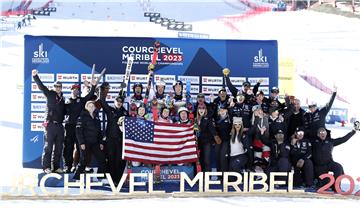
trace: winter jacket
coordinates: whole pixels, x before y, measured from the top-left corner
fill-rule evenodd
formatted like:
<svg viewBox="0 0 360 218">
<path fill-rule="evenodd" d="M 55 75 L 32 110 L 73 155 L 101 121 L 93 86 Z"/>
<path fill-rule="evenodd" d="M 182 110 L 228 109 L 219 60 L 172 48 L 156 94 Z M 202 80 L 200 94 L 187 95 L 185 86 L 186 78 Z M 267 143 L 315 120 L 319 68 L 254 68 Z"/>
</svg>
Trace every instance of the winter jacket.
<svg viewBox="0 0 360 218">
<path fill-rule="evenodd" d="M 33 78 L 38 87 L 43 93 L 46 97 L 47 101 L 46 106 L 46 111 L 45 113 L 46 121 L 51 122 L 55 122 L 62 123 L 64 119 L 65 111 L 65 103 L 64 98 L 62 92 L 59 96 L 54 90 L 50 90 L 45 86 L 44 86 L 40 79 L 38 75 L 35 75 Z"/>
</svg>

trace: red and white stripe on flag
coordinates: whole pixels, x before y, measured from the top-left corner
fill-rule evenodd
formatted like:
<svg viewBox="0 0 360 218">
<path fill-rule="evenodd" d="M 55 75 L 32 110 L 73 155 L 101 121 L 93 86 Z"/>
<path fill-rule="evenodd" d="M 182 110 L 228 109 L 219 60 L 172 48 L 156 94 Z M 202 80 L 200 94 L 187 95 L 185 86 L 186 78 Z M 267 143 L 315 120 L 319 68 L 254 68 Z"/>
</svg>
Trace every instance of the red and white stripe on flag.
<svg viewBox="0 0 360 218">
<path fill-rule="evenodd" d="M 136 161 L 144 163 L 157 164 L 172 164 L 196 162 L 198 158 L 197 154 L 196 139 L 194 134 L 193 125 L 165 123 L 159 122 L 146 121 L 146 120 L 127 117 L 124 122 L 123 147 L 123 159 L 131 161 Z"/>
</svg>

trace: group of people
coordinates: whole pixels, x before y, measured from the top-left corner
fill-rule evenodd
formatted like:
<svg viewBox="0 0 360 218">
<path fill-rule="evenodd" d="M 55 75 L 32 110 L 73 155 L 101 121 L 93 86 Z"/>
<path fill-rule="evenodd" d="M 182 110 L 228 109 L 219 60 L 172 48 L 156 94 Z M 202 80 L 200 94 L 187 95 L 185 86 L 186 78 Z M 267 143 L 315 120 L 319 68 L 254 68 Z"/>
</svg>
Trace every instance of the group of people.
<svg viewBox="0 0 360 218">
<path fill-rule="evenodd" d="M 315 103 L 310 104 L 307 113 L 301 108 L 300 100 L 290 96 L 285 96 L 285 102 L 279 102 L 279 91 L 278 87 L 272 87 L 269 98 L 260 90 L 261 80 L 252 88 L 250 82 L 244 82 L 240 90 L 231 83 L 228 69 L 224 69 L 223 74 L 226 84 L 232 95 L 229 95 L 224 87 L 219 90 L 217 97 L 211 96 L 210 101 L 206 101 L 204 93 L 199 93 L 194 103 L 188 93 L 184 91 L 184 84 L 180 80 L 173 83 L 173 92 L 165 94 L 166 83 L 159 81 L 154 86 L 152 95 L 144 97 L 142 83 L 133 84 L 133 94 L 127 97 L 123 95 L 116 96 L 113 107 L 107 104 L 106 97 L 111 85 L 105 81 L 100 87 L 100 93 L 95 92 L 98 84 L 94 79 L 86 85 L 88 89 L 85 96 L 80 98 L 80 85 L 74 84 L 71 89 L 71 97 L 65 101 L 61 91 L 61 82 L 54 82 L 54 90 L 50 90 L 41 83 L 37 71 L 33 69 L 33 76 L 36 83 L 47 99 L 47 103 L 45 127 L 45 144 L 42 157 L 42 165 L 45 173 L 57 172 L 58 173 L 75 171 L 74 178 L 78 179 L 80 175 L 90 163 L 92 155 L 96 158 L 98 166 L 98 173 L 110 172 L 114 182 L 118 184 L 126 166 L 138 166 L 142 163 L 134 162 L 128 163 L 121 159 L 122 153 L 122 131 L 119 127 L 125 115 L 158 122 L 186 124 L 193 124 L 199 151 L 199 158 L 202 171 L 211 171 L 212 166 L 216 165 L 217 171 L 222 172 L 232 171 L 241 173 L 245 171 L 269 172 L 289 172 L 294 169 L 294 180 L 295 186 L 314 186 L 314 179 L 324 173 L 332 171 L 335 178 L 345 173 L 342 166 L 333 160 L 332 153 L 333 147 L 345 142 L 356 133 L 355 129 L 350 132 L 343 137 L 335 139 L 331 138 L 330 131 L 325 128 L 325 118 L 335 99 L 337 90 L 335 86 L 329 103 L 319 109 Z M 106 130 L 102 131 L 98 112 L 101 107 L 107 118 Z M 64 161 L 64 171 L 60 165 L 61 155 Z M 211 150 L 215 151 L 216 160 L 212 159 Z M 53 152 L 54 159 L 50 160 Z"/>
<path fill-rule="evenodd" d="M 31 24 L 31 20 L 33 20 L 31 19 L 36 20 L 36 17 L 35 16 L 31 14 L 26 14 L 28 15 L 24 15 L 21 19 L 21 22 L 20 19 L 17 23 L 17 29 L 21 29 L 23 27 L 32 25 Z"/>
</svg>

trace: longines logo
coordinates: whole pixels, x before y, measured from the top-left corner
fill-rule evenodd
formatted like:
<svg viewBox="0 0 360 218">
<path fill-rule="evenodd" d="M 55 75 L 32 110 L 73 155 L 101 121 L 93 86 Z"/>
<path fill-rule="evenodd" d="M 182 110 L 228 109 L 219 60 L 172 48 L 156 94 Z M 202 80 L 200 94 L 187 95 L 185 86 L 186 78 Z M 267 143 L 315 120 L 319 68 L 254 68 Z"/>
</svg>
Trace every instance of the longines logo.
<svg viewBox="0 0 360 218">
<path fill-rule="evenodd" d="M 48 52 L 45 50 L 44 49 L 43 43 L 41 43 L 40 45 L 39 43 L 38 50 L 33 52 L 33 56 L 32 61 L 33 64 L 47 64 L 49 63 Z"/>
</svg>

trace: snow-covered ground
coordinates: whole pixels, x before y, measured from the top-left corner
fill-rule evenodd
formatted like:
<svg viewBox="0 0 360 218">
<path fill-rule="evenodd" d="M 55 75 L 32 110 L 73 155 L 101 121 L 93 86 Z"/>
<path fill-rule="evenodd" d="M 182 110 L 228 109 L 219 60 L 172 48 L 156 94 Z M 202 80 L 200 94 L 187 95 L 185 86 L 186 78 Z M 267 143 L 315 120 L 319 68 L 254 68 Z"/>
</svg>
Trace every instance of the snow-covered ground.
<svg viewBox="0 0 360 218">
<path fill-rule="evenodd" d="M 0 202 L 0 206 L 1 214 L 11 215 L 26 214 L 37 211 L 38 216 L 45 215 L 50 215 L 55 218 L 67 216 L 71 214 L 71 217 L 82 217 L 86 214 L 91 214 L 92 217 L 98 216 L 103 217 L 112 215 L 122 217 L 126 216 L 143 217 L 240 217 L 244 216 L 265 217 L 290 217 L 295 218 L 331 216 L 332 217 L 339 217 L 348 214 L 355 215 L 359 204 L 359 200 L 329 200 L 307 199 L 269 198 L 261 198 L 251 197 L 247 198 L 235 197 L 227 198 L 182 198 L 152 199 L 124 200 L 116 201 L 112 200 L 106 201 L 63 201 L 60 205 L 58 201 L 8 201 Z M 21 206 L 21 211 L 18 210 Z M 30 215 L 35 216 L 35 214 Z"/>
<path fill-rule="evenodd" d="M 351 104 L 347 105 L 353 114 L 360 117 L 358 94 L 358 81 L 357 76 L 360 72 L 360 20 L 332 15 L 306 11 L 299 12 L 267 13 L 238 21 L 231 22 L 237 30 L 231 28 L 215 17 L 205 21 L 192 21 L 194 32 L 199 33 L 210 34 L 210 38 L 237 39 L 275 39 L 279 41 L 279 58 L 294 58 L 297 65 L 297 73 L 313 75 L 319 78 L 322 82 L 330 87 L 335 83 L 339 88 L 339 95 L 345 96 Z M 2 101 L 0 109 L 0 129 L 1 139 L 0 164 L 2 175 L 0 179 L 0 185 L 9 185 L 11 181 L 6 175 L 18 175 L 22 173 L 35 173 L 39 171 L 22 169 L 21 165 L 22 145 L 23 83 L 23 34 L 41 35 L 108 36 L 177 37 L 177 32 L 171 31 L 152 23 L 146 22 L 84 20 L 80 19 L 51 19 L 41 18 L 32 22 L 32 25 L 14 33 L 2 33 L 0 40 L 0 66 L 1 80 L 0 93 Z M 200 214 L 214 216 L 227 214 L 240 215 L 246 214 L 282 217 L 300 217 L 327 214 L 334 216 L 340 216 L 346 213 L 357 214 L 358 200 L 330 200 L 304 199 L 240 197 L 231 197 L 227 198 L 209 198 L 163 199 L 139 200 L 61 202 L 51 201 L 47 202 L 41 201 L 0 201 L 0 214 L 55 212 L 53 216 L 65 216 L 59 210 L 75 216 L 85 214 L 99 215 L 108 210 L 121 216 L 126 210 L 126 215 L 142 213 L 152 216 L 180 216 L 179 211 L 188 212 L 187 216 L 192 216 L 192 210 L 198 210 Z M 334 159 L 343 164 L 346 174 L 356 178 L 360 176 L 360 160 L 357 156 L 360 152 L 360 134 L 356 134 L 350 141 L 334 149 Z M 326 103 L 330 96 L 322 93 L 309 86 L 297 76 L 295 94 L 303 99 L 307 96 L 321 104 Z M 339 137 L 351 130 L 337 127 L 332 129 L 334 137 Z M 345 106 L 339 102 L 335 102 L 335 106 L 339 105 Z M 18 202 L 23 207 L 19 211 Z M 157 209 L 160 205 L 162 209 Z"/>
</svg>

